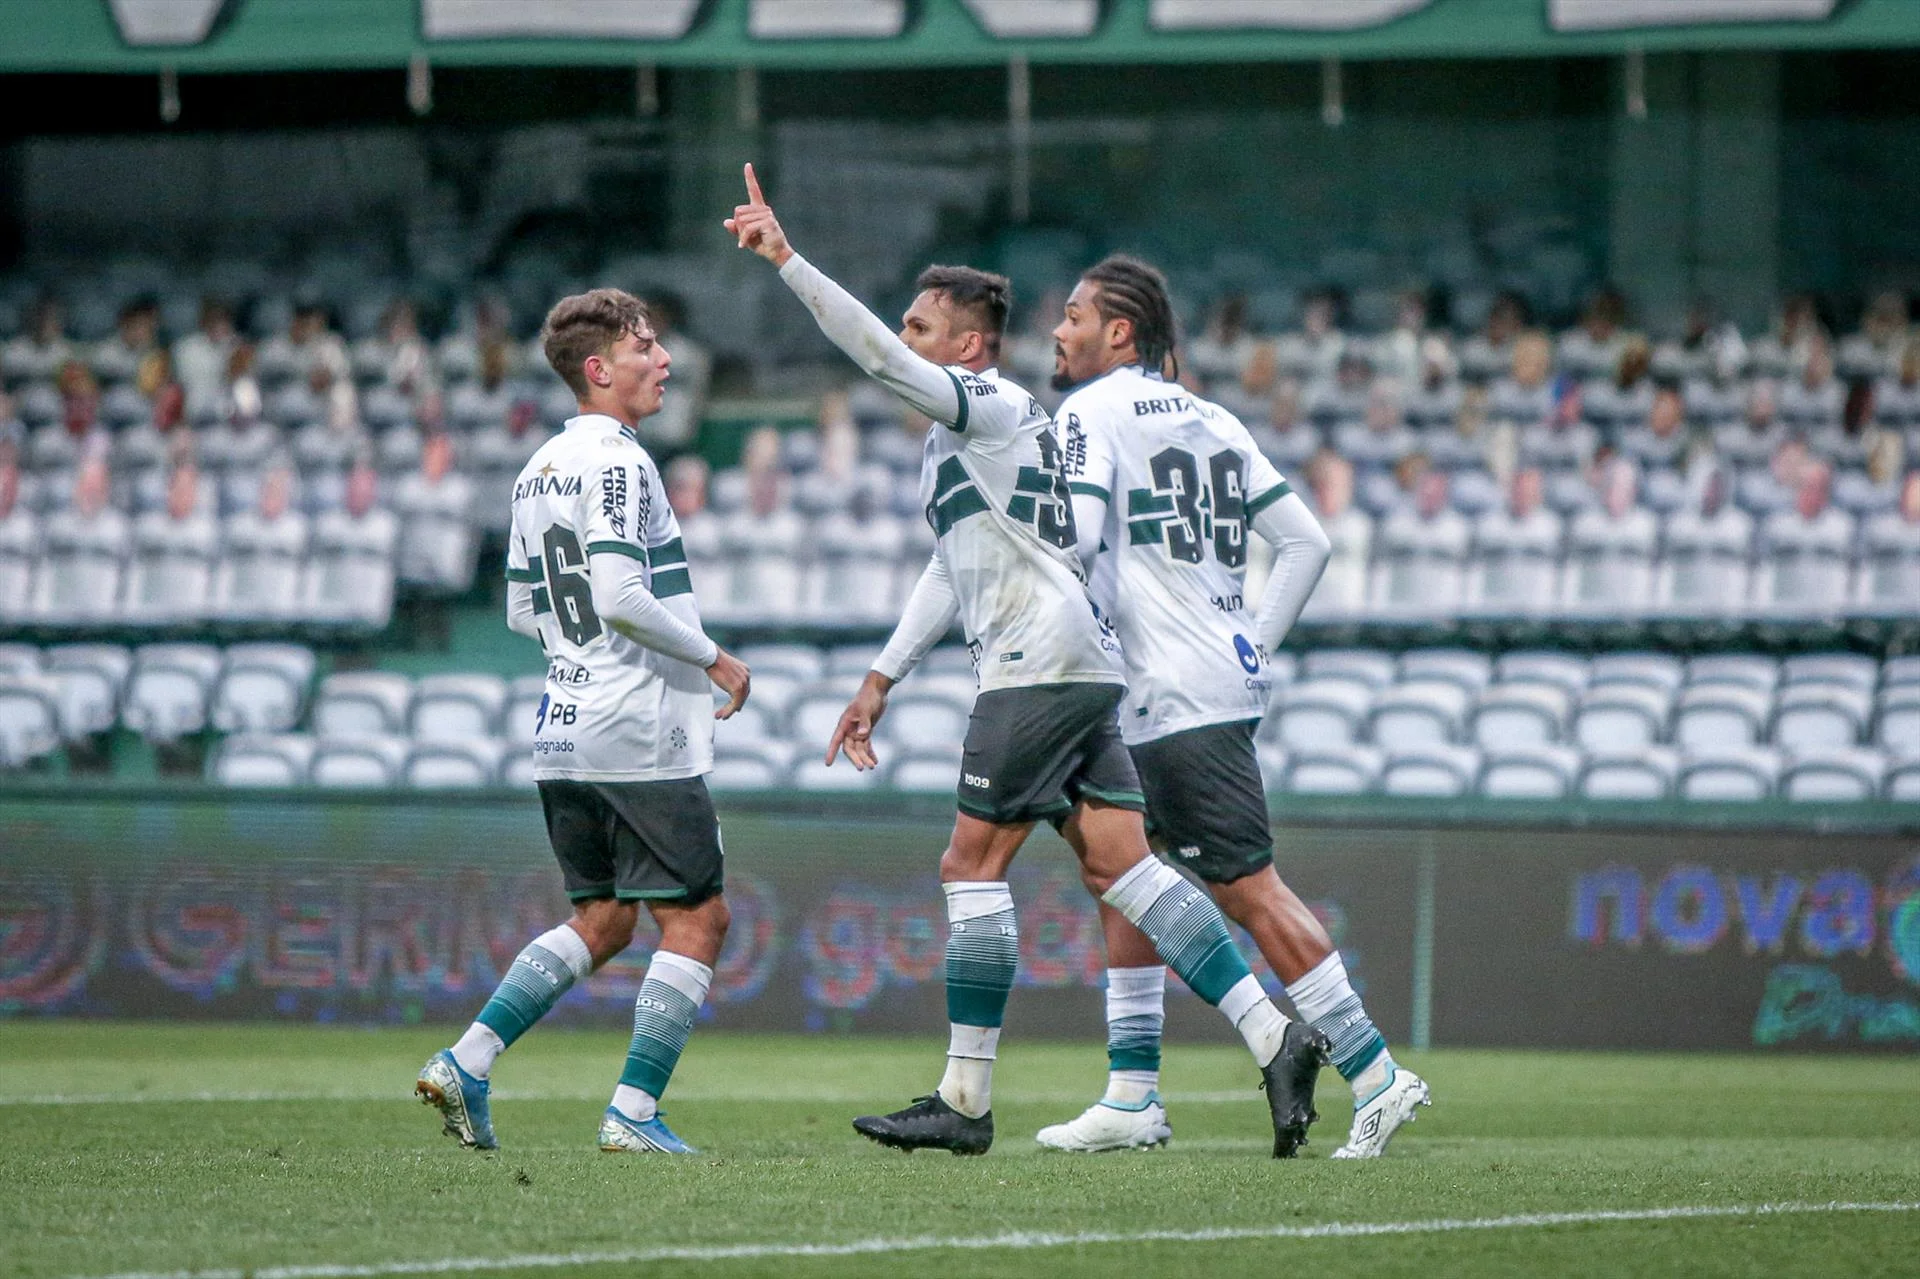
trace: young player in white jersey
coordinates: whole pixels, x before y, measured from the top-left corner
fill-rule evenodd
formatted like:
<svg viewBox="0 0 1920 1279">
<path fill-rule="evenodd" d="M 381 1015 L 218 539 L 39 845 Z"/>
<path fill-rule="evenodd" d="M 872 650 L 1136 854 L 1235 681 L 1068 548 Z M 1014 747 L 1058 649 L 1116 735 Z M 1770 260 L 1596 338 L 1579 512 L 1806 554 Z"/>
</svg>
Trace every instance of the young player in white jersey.
<svg viewBox="0 0 1920 1279">
<path fill-rule="evenodd" d="M 624 1070 L 597 1134 L 602 1151 L 692 1153 L 664 1123 L 657 1106 L 706 994 L 728 924 L 719 829 L 703 775 L 711 770 L 713 720 L 728 718 L 749 695 L 749 671 L 702 633 L 676 520 L 651 457 L 636 441 L 634 427 L 661 406 L 671 358 L 655 339 L 642 303 L 620 290 L 601 289 L 561 300 L 548 315 L 541 336 L 548 360 L 577 396 L 580 413 L 534 454 L 515 482 L 506 566 L 509 627 L 541 643 L 550 665 L 535 731 L 535 774 L 550 840 L 575 910 L 571 919 L 535 939 L 520 953 L 466 1035 L 422 1068 L 415 1093 L 442 1113 L 445 1131 L 469 1147 L 495 1148 L 488 1098 L 493 1061 L 576 984 L 629 946 L 643 901 L 662 932 L 636 1000 L 634 1032 Z M 713 711 L 709 681 L 731 695 L 725 707 Z"/>
<path fill-rule="evenodd" d="M 1161 956 L 1240 1030 L 1262 1071 L 1272 1116 L 1275 1157 L 1289 1157 L 1303 1141 L 1312 1116 L 1312 1089 L 1328 1045 L 1323 1035 L 1283 1018 L 1228 937 L 1217 907 L 1148 851 L 1141 814 L 1144 801 L 1114 715 L 1125 685 L 1119 655 L 1085 594 L 1072 507 L 1053 423 L 1026 391 L 998 376 L 993 366 L 1010 305 L 1006 279 L 968 268 L 936 266 L 923 273 L 899 336 L 792 250 L 748 166 L 748 199 L 725 224 L 739 242 L 772 262 L 827 335 L 872 376 L 931 419 L 921 484 L 937 550 L 908 602 L 903 620 L 842 718 L 826 753 L 829 765 L 843 747 L 856 769 L 877 766 L 870 735 L 892 689 L 959 617 L 974 653 L 981 681 L 963 751 L 954 833 L 940 864 L 950 924 L 946 961 L 950 1040 L 946 1073 L 936 1091 L 896 1113 L 855 1119 L 855 1130 L 887 1146 L 981 1154 L 992 1144 L 991 1069 L 1019 951 L 1007 869 L 1036 819 L 1053 820 L 1074 850 L 1089 888 L 1159 941 Z"/>
<path fill-rule="evenodd" d="M 1395 1063 L 1363 1007 L 1323 926 L 1274 871 L 1271 832 L 1253 734 L 1270 692 L 1267 659 L 1294 623 L 1330 557 L 1330 540 L 1233 414 L 1162 378 L 1176 329 L 1161 273 L 1137 259 L 1117 255 L 1088 270 L 1069 299 L 1056 336 L 1056 387 L 1078 386 L 1060 406 L 1081 552 L 1092 564 L 1092 596 L 1122 638 L 1130 687 L 1120 722 L 1147 795 L 1147 825 L 1158 846 L 1205 883 L 1228 917 L 1248 929 L 1302 1016 L 1330 1039 L 1333 1064 L 1353 1086 L 1356 1110 L 1350 1138 L 1335 1158 L 1375 1157 L 1429 1094 L 1425 1082 Z M 1172 1136 L 1157 1090 L 1165 973 L 1152 944 L 1128 919 L 1101 905 L 1108 954 L 1109 1084 L 1106 1096 L 1076 1119 L 1041 1131 L 1043 1145 L 1075 1152 L 1157 1144 Z M 1276 548 L 1276 568 L 1260 601 L 1243 598 L 1248 536 L 1261 536 Z"/>
</svg>

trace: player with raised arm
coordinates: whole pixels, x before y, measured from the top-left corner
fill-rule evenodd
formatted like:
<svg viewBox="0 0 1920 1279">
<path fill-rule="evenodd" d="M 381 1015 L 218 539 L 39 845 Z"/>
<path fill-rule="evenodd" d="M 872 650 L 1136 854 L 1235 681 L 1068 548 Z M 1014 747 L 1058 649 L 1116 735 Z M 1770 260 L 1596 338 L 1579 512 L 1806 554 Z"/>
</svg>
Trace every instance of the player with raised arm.
<svg viewBox="0 0 1920 1279">
<path fill-rule="evenodd" d="M 1156 940 L 1160 956 L 1239 1029 L 1260 1067 L 1272 1115 L 1275 1157 L 1292 1157 L 1312 1120 L 1312 1089 L 1327 1049 L 1324 1035 L 1286 1019 L 1265 994 L 1230 938 L 1215 903 L 1149 853 L 1142 821 L 1143 795 L 1114 719 L 1125 681 L 1116 646 L 1087 598 L 1060 449 L 1051 420 L 1028 392 L 1000 377 L 993 366 L 1009 309 L 1006 279 L 964 267 L 929 267 L 898 335 L 792 249 L 747 166 L 748 199 L 725 224 L 741 244 L 773 263 L 828 337 L 869 374 L 931 419 L 920 486 L 937 549 L 906 605 L 904 617 L 838 725 L 825 757 L 830 765 L 842 748 L 857 769 L 877 766 L 871 736 L 891 689 L 959 618 L 974 655 L 980 683 L 964 746 L 955 828 L 940 865 L 950 925 L 946 962 L 950 1041 L 945 1075 L 934 1093 L 895 1113 L 855 1119 L 855 1130 L 887 1146 L 983 1153 L 992 1144 L 991 1071 L 1018 956 L 1018 934 L 1005 872 L 1037 819 L 1058 822 L 1089 888 Z"/>
<path fill-rule="evenodd" d="M 552 848 L 560 864 L 574 916 L 533 940 L 513 961 L 495 993 L 457 1044 L 434 1055 L 419 1075 L 415 1092 L 443 1115 L 445 1131 L 469 1147 L 495 1148 L 487 1095 L 492 1063 L 575 984 L 628 947 L 643 901 L 662 932 L 636 1000 L 633 1036 L 624 1070 L 598 1131 L 599 1146 L 609 1152 L 692 1153 L 665 1124 L 657 1106 L 706 995 L 730 919 L 722 893 L 722 845 L 705 777 L 712 767 L 713 720 L 729 718 L 749 696 L 749 670 L 702 632 L 678 528 L 654 462 L 634 436 L 639 421 L 660 410 L 671 357 L 654 337 L 642 302 L 618 289 L 597 289 L 556 303 L 541 332 L 546 357 L 577 397 L 580 412 L 529 460 L 515 482 L 506 566 L 509 627 L 540 642 L 550 664 L 534 737 L 535 774 Z M 730 696 L 726 706 L 713 710 L 709 681 Z"/>
<path fill-rule="evenodd" d="M 1122 640 L 1128 680 L 1120 727 L 1143 782 L 1148 828 L 1158 846 L 1202 879 L 1227 916 L 1248 930 L 1304 1019 L 1328 1036 L 1333 1064 L 1353 1087 L 1356 1111 L 1350 1137 L 1334 1158 L 1372 1158 L 1429 1097 L 1426 1083 L 1394 1063 L 1322 925 L 1274 870 L 1271 829 L 1253 735 L 1269 693 L 1268 657 L 1295 622 L 1331 555 L 1327 535 L 1234 415 L 1161 377 L 1175 340 L 1174 315 L 1161 272 L 1138 259 L 1116 255 L 1087 270 L 1070 297 L 1056 337 L 1056 389 L 1074 388 L 1059 410 L 1081 555 L 1091 566 L 1091 594 Z M 1172 1136 L 1157 1088 L 1166 971 L 1147 936 L 1105 903 L 1100 909 L 1108 955 L 1109 1084 L 1105 1096 L 1078 1118 L 1040 1131 L 1041 1144 L 1066 1151 L 1093 1151 L 1159 1144 Z M 1275 570 L 1255 608 L 1242 596 L 1249 534 L 1275 546 Z"/>
</svg>

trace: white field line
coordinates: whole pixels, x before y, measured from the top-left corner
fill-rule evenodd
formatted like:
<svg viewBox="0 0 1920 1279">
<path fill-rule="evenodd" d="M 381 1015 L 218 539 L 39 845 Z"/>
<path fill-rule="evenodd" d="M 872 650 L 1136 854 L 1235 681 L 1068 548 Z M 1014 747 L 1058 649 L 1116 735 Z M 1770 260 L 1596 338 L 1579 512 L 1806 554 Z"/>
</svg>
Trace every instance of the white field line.
<svg viewBox="0 0 1920 1279">
<path fill-rule="evenodd" d="M 372 1279 L 389 1275 L 448 1274 L 679 1261 L 690 1262 L 881 1255 L 933 1251 L 1033 1250 L 1083 1246 L 1379 1237 L 1544 1228 L 1595 1224 L 1755 1218 L 1836 1213 L 1907 1213 L 1920 1211 L 1920 1202 L 1789 1203 L 1580 1211 L 1463 1219 L 1447 1218 L 1392 1222 L 1333 1222 L 1316 1225 L 1235 1227 L 1180 1231 L 1046 1233 L 1018 1232 L 979 1236 L 925 1236 L 900 1239 L 872 1238 L 833 1243 L 772 1243 L 662 1247 L 622 1251 L 530 1254 L 511 1256 L 450 1258 L 358 1264 L 308 1264 L 237 1269 L 155 1272 L 125 1272 L 97 1279 Z"/>
<path fill-rule="evenodd" d="M 0 1095 L 0 1106 L 31 1106 L 211 1103 L 365 1102 L 412 1100 L 408 1086 L 385 1090 L 194 1091 L 190 1092 L 64 1093 Z M 789 1103 L 854 1104 L 874 1102 L 874 1091 L 812 1090 L 731 1092 L 697 1087 L 675 1088 L 675 1101 L 709 1102 L 728 1101 Z M 494 1101 L 579 1101 L 604 1100 L 608 1090 L 551 1090 L 502 1088 L 491 1094 Z M 1258 1092 L 1251 1087 L 1244 1090 L 1162 1094 L 1167 1103 L 1203 1104 L 1250 1103 L 1260 1100 Z M 1094 1093 L 1000 1091 L 998 1098 L 1008 1104 L 1084 1104 L 1096 1097 Z"/>
</svg>

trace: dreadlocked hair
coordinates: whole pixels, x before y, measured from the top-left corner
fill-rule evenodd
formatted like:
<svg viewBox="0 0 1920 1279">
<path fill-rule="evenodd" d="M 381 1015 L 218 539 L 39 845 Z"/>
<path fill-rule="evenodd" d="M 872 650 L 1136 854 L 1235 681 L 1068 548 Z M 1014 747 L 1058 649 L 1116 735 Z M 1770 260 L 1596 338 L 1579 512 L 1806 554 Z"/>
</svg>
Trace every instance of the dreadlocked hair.
<svg viewBox="0 0 1920 1279">
<path fill-rule="evenodd" d="M 1152 265 L 1131 255 L 1117 254 L 1109 256 L 1084 273 L 1081 278 L 1097 287 L 1095 305 L 1103 321 L 1126 320 L 1131 326 L 1134 347 L 1142 365 L 1152 372 L 1163 373 L 1174 352 L 1178 329 L 1164 274 Z M 1177 361 L 1171 371 L 1177 376 Z"/>
</svg>

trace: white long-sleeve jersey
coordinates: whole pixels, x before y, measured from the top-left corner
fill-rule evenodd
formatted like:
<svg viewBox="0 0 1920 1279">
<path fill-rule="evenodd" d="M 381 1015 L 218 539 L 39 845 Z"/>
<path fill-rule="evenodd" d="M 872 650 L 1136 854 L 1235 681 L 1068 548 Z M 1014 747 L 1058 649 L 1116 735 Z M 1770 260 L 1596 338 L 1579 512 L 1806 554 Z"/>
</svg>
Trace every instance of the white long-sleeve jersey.
<svg viewBox="0 0 1920 1279">
<path fill-rule="evenodd" d="M 717 647 L 702 633 L 677 523 L 654 463 L 632 433 L 611 417 L 583 414 L 537 450 L 515 480 L 507 560 L 509 626 L 540 641 L 549 661 L 546 695 L 541 704 L 534 745 L 536 778 L 608 782 L 670 780 L 702 775 L 712 768 L 713 717 L 706 667 L 716 661 Z"/>
<path fill-rule="evenodd" d="M 922 466 L 921 497 L 936 538 L 935 558 L 914 593 L 905 617 L 873 669 L 901 679 L 957 614 L 974 656 L 981 690 L 1067 683 L 1125 683 L 1117 643 L 1088 601 L 1072 507 L 1053 421 L 1030 393 L 991 369 L 980 372 L 932 364 L 913 353 L 882 321 L 797 254 L 781 268 L 781 276 L 813 313 L 824 333 L 873 377 L 932 420 Z"/>
<path fill-rule="evenodd" d="M 1233 414 L 1135 366 L 1122 366 L 1076 389 L 1059 407 L 1065 429 L 1066 473 L 1082 523 L 1081 548 L 1092 564 L 1092 599 L 1118 631 L 1125 657 L 1129 692 L 1120 715 L 1123 738 L 1131 746 L 1194 728 L 1261 717 L 1271 688 L 1267 656 L 1295 621 L 1327 562 L 1331 545 L 1313 517 Z M 1248 539 L 1256 534 L 1277 546 L 1276 566 L 1256 609 L 1244 595 Z"/>
</svg>

